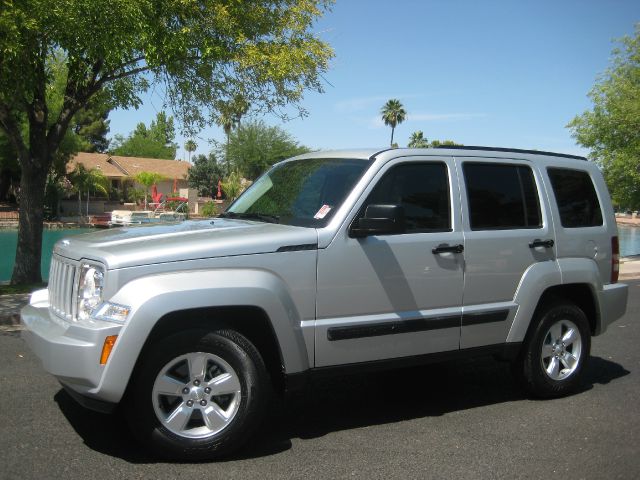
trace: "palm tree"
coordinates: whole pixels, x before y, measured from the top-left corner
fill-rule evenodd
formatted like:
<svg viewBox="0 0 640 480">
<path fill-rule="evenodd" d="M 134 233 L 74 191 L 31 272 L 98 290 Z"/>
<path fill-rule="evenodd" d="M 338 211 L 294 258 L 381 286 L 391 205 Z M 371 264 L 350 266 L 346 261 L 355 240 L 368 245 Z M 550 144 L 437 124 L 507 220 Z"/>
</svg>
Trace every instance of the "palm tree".
<svg viewBox="0 0 640 480">
<path fill-rule="evenodd" d="M 237 94 L 232 101 L 232 107 L 231 107 L 235 128 L 238 128 L 240 125 L 242 117 L 248 112 L 250 105 L 243 95 Z"/>
<path fill-rule="evenodd" d="M 78 193 L 78 213 L 80 217 L 82 215 L 81 196 L 83 191 L 87 191 L 86 212 L 87 217 L 89 214 L 90 190 L 99 191 L 107 195 L 109 188 L 109 180 L 101 171 L 96 168 L 88 170 L 83 164 L 77 163 L 71 175 L 71 182 L 75 191 Z"/>
<path fill-rule="evenodd" d="M 147 199 L 149 192 L 149 188 L 153 185 L 168 178 L 158 173 L 154 172 L 142 171 L 134 176 L 134 180 L 145 187 L 144 208 L 146 211 L 147 207 Z"/>
<path fill-rule="evenodd" d="M 218 112 L 218 116 L 216 122 L 224 131 L 226 136 L 225 159 L 227 165 L 227 169 L 230 173 L 231 170 L 228 157 L 228 152 L 229 140 L 231 132 L 240 125 L 241 118 L 248 112 L 250 106 L 246 99 L 240 94 L 236 94 L 233 99 L 226 101 L 219 101 L 214 104 Z"/>
<path fill-rule="evenodd" d="M 237 171 L 232 171 L 221 183 L 222 188 L 225 193 L 225 196 L 231 201 L 235 200 L 239 195 L 242 191 L 242 181 L 240 173 Z"/>
<path fill-rule="evenodd" d="M 393 146 L 394 128 L 405 120 L 407 114 L 401 103 L 398 99 L 389 99 L 381 110 L 382 119 L 386 125 L 392 128 L 390 145 Z"/>
<path fill-rule="evenodd" d="M 428 148 L 429 144 L 428 140 L 424 136 L 422 131 L 416 131 L 411 134 L 410 139 L 408 145 L 409 148 Z"/>
<path fill-rule="evenodd" d="M 222 127 L 226 137 L 225 152 L 225 161 L 227 165 L 227 170 L 230 171 L 230 167 L 229 163 L 228 154 L 229 139 L 231 131 L 232 131 L 236 124 L 234 115 L 229 103 L 223 102 L 217 102 L 217 106 L 218 114 L 216 122 L 220 127 Z"/>
<path fill-rule="evenodd" d="M 197 149 L 197 145 L 195 141 L 191 139 L 186 141 L 184 147 L 185 149 L 188 153 L 188 160 L 190 164 L 190 161 L 191 153 Z"/>
</svg>

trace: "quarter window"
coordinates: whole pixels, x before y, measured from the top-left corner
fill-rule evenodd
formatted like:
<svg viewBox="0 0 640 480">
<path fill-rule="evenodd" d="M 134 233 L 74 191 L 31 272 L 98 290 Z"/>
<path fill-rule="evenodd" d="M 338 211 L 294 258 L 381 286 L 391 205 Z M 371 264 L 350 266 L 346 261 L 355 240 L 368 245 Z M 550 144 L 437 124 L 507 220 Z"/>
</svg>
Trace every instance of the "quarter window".
<svg viewBox="0 0 640 480">
<path fill-rule="evenodd" d="M 577 170 L 554 168 L 549 168 L 548 173 L 559 210 L 562 227 L 569 228 L 599 226 L 603 225 L 603 218 L 598 198 L 592 180 L 587 172 Z"/>
<path fill-rule="evenodd" d="M 444 163 L 410 163 L 393 166 L 382 178 L 368 197 L 362 210 L 364 212 L 367 206 L 372 204 L 401 205 L 404 209 L 406 229 L 406 233 L 445 231 L 451 231 L 451 213 L 449 197 L 449 185 L 447 168 Z"/>
<path fill-rule="evenodd" d="M 478 230 L 519 229 L 540 228 L 542 224 L 539 200 L 533 173 L 529 167 L 520 165 L 472 163 L 467 161 L 463 166 L 464 175 L 467 191 L 471 230 Z"/>
</svg>

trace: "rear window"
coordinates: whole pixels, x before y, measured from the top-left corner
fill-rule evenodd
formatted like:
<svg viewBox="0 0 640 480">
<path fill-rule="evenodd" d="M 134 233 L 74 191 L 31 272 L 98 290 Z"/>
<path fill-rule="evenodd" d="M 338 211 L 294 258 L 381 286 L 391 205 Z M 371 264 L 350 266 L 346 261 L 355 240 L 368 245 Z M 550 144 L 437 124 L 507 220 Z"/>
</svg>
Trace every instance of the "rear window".
<svg viewBox="0 0 640 480">
<path fill-rule="evenodd" d="M 558 207 L 562 226 L 566 228 L 573 228 L 599 226 L 603 225 L 603 218 L 598 198 L 590 175 L 586 171 L 556 168 L 547 168 Z"/>
<path fill-rule="evenodd" d="M 468 162 L 463 164 L 463 168 L 469 205 L 471 230 L 478 230 L 523 229 L 540 228 L 542 224 L 540 208 L 536 185 L 531 168 L 522 165 L 473 163 Z"/>
</svg>

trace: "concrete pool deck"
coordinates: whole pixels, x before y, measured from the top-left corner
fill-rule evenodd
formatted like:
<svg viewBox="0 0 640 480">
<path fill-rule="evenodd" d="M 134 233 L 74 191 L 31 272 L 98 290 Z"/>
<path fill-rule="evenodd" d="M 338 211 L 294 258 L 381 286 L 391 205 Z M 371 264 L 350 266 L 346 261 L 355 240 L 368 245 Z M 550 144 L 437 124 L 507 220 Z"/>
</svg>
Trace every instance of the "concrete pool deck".
<svg viewBox="0 0 640 480">
<path fill-rule="evenodd" d="M 620 268 L 620 280 L 623 281 L 626 279 L 636 279 L 640 278 L 640 255 L 629 257 L 625 257 L 621 259 Z"/>
</svg>

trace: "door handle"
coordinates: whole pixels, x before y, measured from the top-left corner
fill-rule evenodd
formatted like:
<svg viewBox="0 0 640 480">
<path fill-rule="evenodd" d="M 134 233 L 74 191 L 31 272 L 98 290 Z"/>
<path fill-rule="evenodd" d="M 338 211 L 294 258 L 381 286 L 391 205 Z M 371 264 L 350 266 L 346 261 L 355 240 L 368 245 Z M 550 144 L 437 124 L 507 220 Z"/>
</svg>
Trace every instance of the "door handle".
<svg viewBox="0 0 640 480">
<path fill-rule="evenodd" d="M 548 248 L 552 248 L 554 245 L 554 240 L 552 239 L 545 240 L 535 239 L 529 244 L 529 248 L 543 247 Z"/>
<path fill-rule="evenodd" d="M 432 249 L 432 253 L 434 254 L 447 253 L 461 253 L 464 251 L 464 247 L 462 244 L 454 245 L 442 244 Z"/>
</svg>

